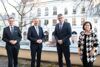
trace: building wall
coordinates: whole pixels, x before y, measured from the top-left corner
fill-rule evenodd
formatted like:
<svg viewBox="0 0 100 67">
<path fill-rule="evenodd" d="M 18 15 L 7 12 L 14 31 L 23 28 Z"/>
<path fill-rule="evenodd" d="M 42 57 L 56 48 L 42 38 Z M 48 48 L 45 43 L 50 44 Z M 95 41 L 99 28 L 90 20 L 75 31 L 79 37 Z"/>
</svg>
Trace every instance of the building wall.
<svg viewBox="0 0 100 67">
<path fill-rule="evenodd" d="M 53 8 L 56 7 L 57 9 L 57 14 L 61 13 L 64 14 L 65 18 L 66 20 L 67 18 L 67 21 L 71 24 L 72 28 L 72 31 L 77 31 L 78 35 L 82 29 L 82 20 L 83 22 L 86 21 L 90 21 L 94 26 L 94 17 L 91 17 L 89 16 L 85 13 L 81 13 L 82 9 L 82 8 L 84 5 L 86 12 L 88 8 L 86 8 L 89 4 L 89 2 L 88 1 L 84 3 L 83 1 L 79 6 L 76 11 L 76 14 L 73 14 L 73 9 L 75 8 L 75 4 L 78 4 L 72 1 L 68 1 L 64 0 L 66 1 L 54 1 L 44 2 L 40 3 L 34 7 L 33 11 L 31 12 L 34 16 L 35 17 L 39 17 L 41 22 L 41 25 L 44 29 L 44 31 L 48 31 L 49 33 L 49 41 L 53 40 L 52 39 L 52 33 L 54 30 L 55 26 L 53 26 L 53 19 L 57 20 L 57 15 L 53 15 Z M 45 8 L 48 8 L 48 16 L 45 16 Z M 69 13 L 65 15 L 64 13 L 64 9 L 67 8 L 68 12 Z M 37 10 L 40 9 L 40 12 L 41 16 L 37 16 L 38 12 Z M 46 26 L 45 24 L 45 20 L 48 20 L 48 24 Z M 75 21 L 75 23 L 73 26 L 73 22 Z"/>
<path fill-rule="evenodd" d="M 22 32 L 23 38 L 25 34 L 25 36 L 26 38 L 25 31 L 27 35 L 27 33 L 28 27 L 32 25 L 30 24 L 27 23 L 29 23 L 30 23 L 32 18 L 37 17 L 41 18 L 40 19 L 40 24 L 43 28 L 45 33 L 45 31 L 48 31 L 49 35 L 49 41 L 53 40 L 52 39 L 52 32 L 54 31 L 55 25 L 53 22 L 54 19 L 56 23 L 56 21 L 58 22 L 57 18 L 57 14 L 62 13 L 66 17 L 64 18 L 68 20 L 66 21 L 70 23 L 72 27 L 72 31 L 77 31 L 78 35 L 79 33 L 82 29 L 82 22 L 86 21 L 84 20 L 89 21 L 91 21 L 93 25 L 94 25 L 94 21 L 95 17 L 87 16 L 89 15 L 85 13 L 81 13 L 82 11 L 82 7 L 86 8 L 85 9 L 86 12 L 88 10 L 87 6 L 89 5 L 89 1 L 83 2 L 81 2 L 81 3 L 78 7 L 77 6 L 77 3 L 78 5 L 80 1 L 78 2 L 77 2 L 70 0 L 71 1 L 67 0 L 57 0 L 59 1 L 55 0 L 51 0 L 45 1 L 47 0 L 43 1 L 45 0 L 42 1 L 42 0 L 38 3 L 34 5 L 36 6 L 34 6 L 32 11 L 27 14 L 24 19 L 24 22 L 27 24 L 29 25 L 26 26 L 24 27 Z M 10 13 L 14 12 L 16 15 L 16 19 L 17 21 L 15 22 L 19 22 L 19 17 L 17 12 L 13 9 L 8 13 Z M 53 15 L 53 8 L 56 7 L 57 9 L 57 13 L 56 15 Z M 48 16 L 45 15 L 45 9 L 48 8 Z M 27 11 L 31 6 L 32 2 L 31 4 L 27 6 L 25 10 Z M 73 9 L 74 9 L 77 7 L 76 14 L 73 14 Z M 64 12 L 65 7 L 67 9 L 67 13 L 68 14 L 64 14 Z M 41 16 L 37 16 L 38 14 L 38 9 L 40 9 L 40 12 Z M 98 19 L 100 18 L 96 18 L 97 22 L 97 24 L 100 24 L 98 23 L 99 21 Z M 97 26 L 97 30 L 98 30 L 100 29 L 99 26 Z M 98 36 L 100 32 L 98 31 Z M 48 22 L 47 23 L 47 24 L 44 23 Z M 96 27 L 96 26 L 92 26 L 95 27 Z M 18 23 L 17 24 L 18 26 Z"/>
</svg>

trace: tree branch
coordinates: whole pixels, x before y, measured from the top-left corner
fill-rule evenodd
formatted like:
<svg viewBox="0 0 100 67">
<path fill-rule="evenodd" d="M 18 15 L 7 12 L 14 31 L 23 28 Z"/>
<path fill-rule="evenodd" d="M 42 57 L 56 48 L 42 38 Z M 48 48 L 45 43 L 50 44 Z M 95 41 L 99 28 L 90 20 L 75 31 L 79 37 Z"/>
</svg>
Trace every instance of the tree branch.
<svg viewBox="0 0 100 67">
<path fill-rule="evenodd" d="M 82 1 L 81 1 L 76 5 L 75 10 L 78 8 Z"/>
<path fill-rule="evenodd" d="M 23 25 L 22 26 L 22 27 L 26 27 L 24 26 L 31 24 L 31 22 Z"/>
<path fill-rule="evenodd" d="M 31 11 L 33 9 L 34 5 L 38 3 L 40 1 L 38 0 L 37 1 L 37 2 L 32 4 L 31 8 L 25 13 L 25 15 Z"/>
<path fill-rule="evenodd" d="M 9 17 L 9 15 L 7 11 L 6 7 L 3 1 L 4 0 L 1 0 L 1 1 L 6 12 L 8 17 Z"/>
<path fill-rule="evenodd" d="M 18 10 L 20 13 L 22 5 L 19 5 L 21 6 L 17 6 L 20 8 Z M 19 3 L 22 4 L 22 2 Z"/>
<path fill-rule="evenodd" d="M 10 4 L 8 1 L 8 0 L 7 1 L 7 3 L 13 7 L 18 13 L 20 16 L 21 14 L 14 5 Z"/>
<path fill-rule="evenodd" d="M 25 14 L 24 14 L 24 10 L 26 6 L 26 4 L 24 4 L 21 12 L 24 17 Z M 23 14 L 24 14 L 24 15 Z"/>
<path fill-rule="evenodd" d="M 92 8 L 93 3 L 92 5 L 93 0 L 90 0 L 89 7 L 88 5 L 88 10 L 87 11 Z"/>
<path fill-rule="evenodd" d="M 30 9 L 30 10 L 23 14 L 26 14 L 30 12 L 33 8 L 34 7 L 34 3 L 33 3 Z"/>
<path fill-rule="evenodd" d="M 14 0 L 14 2 L 18 4 L 19 5 L 21 4 L 19 3 L 18 2 Z"/>
<path fill-rule="evenodd" d="M 5 20 L 4 19 L 2 15 L 0 13 L 0 16 L 2 19 L 5 26 L 6 26 Z"/>
</svg>

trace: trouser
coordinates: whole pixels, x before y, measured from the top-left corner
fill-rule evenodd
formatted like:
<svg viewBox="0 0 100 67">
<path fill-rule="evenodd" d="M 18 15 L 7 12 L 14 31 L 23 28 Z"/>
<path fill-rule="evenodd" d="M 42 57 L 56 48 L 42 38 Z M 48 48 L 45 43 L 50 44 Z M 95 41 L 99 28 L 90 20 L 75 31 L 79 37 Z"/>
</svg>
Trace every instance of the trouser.
<svg viewBox="0 0 100 67">
<path fill-rule="evenodd" d="M 70 54 L 70 50 L 69 46 L 59 45 L 57 45 L 58 60 L 59 66 L 59 67 L 63 67 L 63 53 L 65 58 L 66 63 L 66 67 L 71 67 Z"/>
<path fill-rule="evenodd" d="M 32 45 L 31 48 L 31 67 L 35 67 L 35 59 L 37 53 L 36 65 L 36 67 L 40 67 L 41 58 L 42 46 L 43 45 Z"/>
<path fill-rule="evenodd" d="M 18 55 L 19 49 L 14 46 L 10 46 L 6 48 L 7 52 L 8 60 L 8 67 L 18 67 Z"/>
</svg>

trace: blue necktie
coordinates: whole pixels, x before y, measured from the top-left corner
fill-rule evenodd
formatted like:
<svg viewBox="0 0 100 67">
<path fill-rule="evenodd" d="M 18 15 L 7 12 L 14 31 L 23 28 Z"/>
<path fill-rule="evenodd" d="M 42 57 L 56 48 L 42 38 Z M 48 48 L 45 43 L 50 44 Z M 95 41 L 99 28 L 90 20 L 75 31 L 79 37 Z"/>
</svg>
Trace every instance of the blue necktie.
<svg viewBox="0 0 100 67">
<path fill-rule="evenodd" d="M 62 27 L 62 23 L 59 24 L 59 28 L 61 31 Z"/>
</svg>

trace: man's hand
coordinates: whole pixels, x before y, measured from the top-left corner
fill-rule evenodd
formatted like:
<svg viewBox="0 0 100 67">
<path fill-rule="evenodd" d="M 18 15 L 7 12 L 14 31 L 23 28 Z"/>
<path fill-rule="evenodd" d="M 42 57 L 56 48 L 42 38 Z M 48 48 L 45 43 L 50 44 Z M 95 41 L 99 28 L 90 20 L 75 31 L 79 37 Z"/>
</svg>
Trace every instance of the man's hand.
<svg viewBox="0 0 100 67">
<path fill-rule="evenodd" d="M 16 41 L 15 39 L 13 44 L 16 44 L 17 43 L 17 39 Z"/>
<path fill-rule="evenodd" d="M 60 44 L 63 44 L 63 41 L 62 40 L 58 40 L 59 45 Z"/>
<path fill-rule="evenodd" d="M 13 45 L 15 45 L 17 42 L 17 40 L 10 40 L 9 42 Z"/>
<path fill-rule="evenodd" d="M 41 44 L 39 43 L 42 43 L 42 41 L 43 40 L 39 39 L 38 38 L 37 43 Z"/>
</svg>

